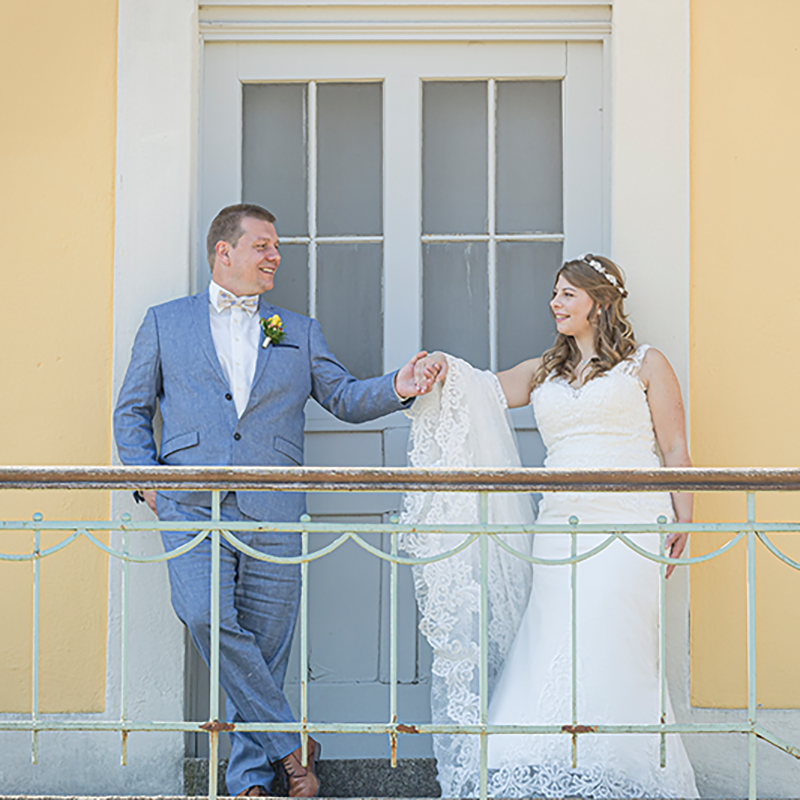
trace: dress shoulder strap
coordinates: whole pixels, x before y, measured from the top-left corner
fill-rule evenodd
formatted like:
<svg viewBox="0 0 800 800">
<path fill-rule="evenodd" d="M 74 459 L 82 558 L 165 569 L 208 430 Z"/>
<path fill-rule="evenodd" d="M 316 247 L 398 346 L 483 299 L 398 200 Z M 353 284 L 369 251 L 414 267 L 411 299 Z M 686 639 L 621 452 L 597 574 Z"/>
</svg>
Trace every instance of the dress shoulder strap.
<svg viewBox="0 0 800 800">
<path fill-rule="evenodd" d="M 641 368 L 643 360 L 647 352 L 651 346 L 647 344 L 643 344 L 638 346 L 631 356 L 620 364 L 620 369 L 626 374 L 638 377 L 639 372 Z"/>
</svg>

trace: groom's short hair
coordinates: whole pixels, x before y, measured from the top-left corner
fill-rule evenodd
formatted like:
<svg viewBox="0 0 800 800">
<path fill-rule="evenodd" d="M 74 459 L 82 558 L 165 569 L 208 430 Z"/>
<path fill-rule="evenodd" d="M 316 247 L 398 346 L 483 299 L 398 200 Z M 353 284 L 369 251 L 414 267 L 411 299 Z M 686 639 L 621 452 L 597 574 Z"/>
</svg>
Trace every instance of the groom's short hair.
<svg viewBox="0 0 800 800">
<path fill-rule="evenodd" d="M 276 222 L 276 217 L 268 210 L 255 204 L 242 203 L 225 207 L 217 215 L 210 225 L 207 237 L 207 255 L 209 266 L 213 268 L 216 251 L 216 244 L 220 241 L 224 241 L 235 247 L 244 232 L 241 224 L 243 219 L 248 217 L 262 220 L 271 223 Z"/>
</svg>

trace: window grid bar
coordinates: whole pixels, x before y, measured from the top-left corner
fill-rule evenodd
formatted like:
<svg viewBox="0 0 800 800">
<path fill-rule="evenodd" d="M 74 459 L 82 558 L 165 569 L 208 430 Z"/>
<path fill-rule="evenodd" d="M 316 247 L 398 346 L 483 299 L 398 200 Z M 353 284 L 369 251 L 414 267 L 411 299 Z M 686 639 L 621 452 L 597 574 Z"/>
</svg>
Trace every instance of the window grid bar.
<svg viewBox="0 0 800 800">
<path fill-rule="evenodd" d="M 496 79 L 489 79 L 487 87 L 487 120 L 488 124 L 487 139 L 488 154 L 487 163 L 487 224 L 489 237 L 487 259 L 488 283 L 489 324 L 490 368 L 493 372 L 497 370 L 497 360 L 498 338 L 497 331 L 496 248 Z"/>
<path fill-rule="evenodd" d="M 528 233 L 508 234 L 494 233 L 494 235 L 486 234 L 422 234 L 421 239 L 422 243 L 438 243 L 484 241 L 489 242 L 491 238 L 498 242 L 514 241 L 525 242 L 563 242 L 565 237 L 564 233 Z M 287 238 L 281 241 L 288 242 Z"/>
<path fill-rule="evenodd" d="M 309 302 L 309 316 L 316 319 L 317 307 L 317 224 L 316 216 L 317 196 L 317 88 L 316 81 L 310 81 L 308 85 L 307 98 L 307 136 L 308 158 L 308 198 L 307 203 L 309 236 L 308 238 Z"/>
<path fill-rule="evenodd" d="M 313 241 L 317 244 L 334 244 L 383 243 L 384 239 L 382 235 L 343 235 L 339 236 L 318 236 L 314 237 L 306 236 L 281 236 L 280 243 L 284 245 L 291 244 L 309 244 Z"/>
</svg>

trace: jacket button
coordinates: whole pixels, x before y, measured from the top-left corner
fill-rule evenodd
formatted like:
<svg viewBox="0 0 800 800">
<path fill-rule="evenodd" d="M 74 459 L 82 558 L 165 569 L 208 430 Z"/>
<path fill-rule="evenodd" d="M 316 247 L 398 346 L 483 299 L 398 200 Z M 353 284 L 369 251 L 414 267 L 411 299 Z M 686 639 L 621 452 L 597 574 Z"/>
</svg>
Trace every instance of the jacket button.
<svg viewBox="0 0 800 800">
<path fill-rule="evenodd" d="M 225 395 L 225 399 L 229 401 L 231 401 L 233 398 L 231 393 L 226 393 Z"/>
<path fill-rule="evenodd" d="M 237 441 L 239 441 L 241 438 L 241 434 L 237 432 L 235 432 L 233 438 Z"/>
</svg>

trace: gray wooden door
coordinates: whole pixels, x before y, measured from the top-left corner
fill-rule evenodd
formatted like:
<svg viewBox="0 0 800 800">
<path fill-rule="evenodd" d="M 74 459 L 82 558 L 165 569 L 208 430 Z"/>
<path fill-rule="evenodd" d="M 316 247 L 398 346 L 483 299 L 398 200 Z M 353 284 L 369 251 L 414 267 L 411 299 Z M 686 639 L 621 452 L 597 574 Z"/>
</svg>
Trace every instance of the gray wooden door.
<svg viewBox="0 0 800 800">
<path fill-rule="evenodd" d="M 604 249 L 603 63 L 600 43 L 487 44 L 477 48 L 464 44 L 408 43 L 384 47 L 352 42 L 320 47 L 304 44 L 280 47 L 222 44 L 206 47 L 201 162 L 201 229 L 223 204 L 244 200 L 264 205 L 277 215 L 283 259 L 270 300 L 278 305 L 318 318 L 333 351 L 358 378 L 397 368 L 420 347 L 446 349 L 482 368 L 503 369 L 541 352 L 552 341 L 553 329 L 547 306 L 553 277 L 565 253 Z M 388 567 L 350 542 L 310 567 L 309 711 L 311 721 L 386 721 L 389 714 Z M 408 420 L 400 413 L 360 426 L 341 423 L 311 400 L 307 406 L 306 463 L 310 465 L 405 466 Z M 419 634 L 410 571 L 400 568 L 398 710 L 401 721 L 429 720 L 430 649 Z M 309 512 L 315 522 L 385 522 L 400 510 L 401 496 L 393 494 L 310 494 Z M 326 758 L 380 757 L 389 754 L 386 736 L 322 736 Z M 529 408 L 513 412 L 525 465 L 540 465 L 544 452 Z M 203 717 L 203 666 L 193 654 L 187 664 L 187 713 Z M 400 737 L 399 757 L 431 755 L 427 737 Z M 299 707 L 299 660 L 296 647 L 285 687 L 291 703 Z M 333 538 L 317 534 L 310 544 L 315 549 Z M 198 738 L 189 749 L 201 755 L 205 740 Z M 377 534 L 370 541 L 389 550 Z M 197 284 L 208 280 L 201 266 Z"/>
</svg>

